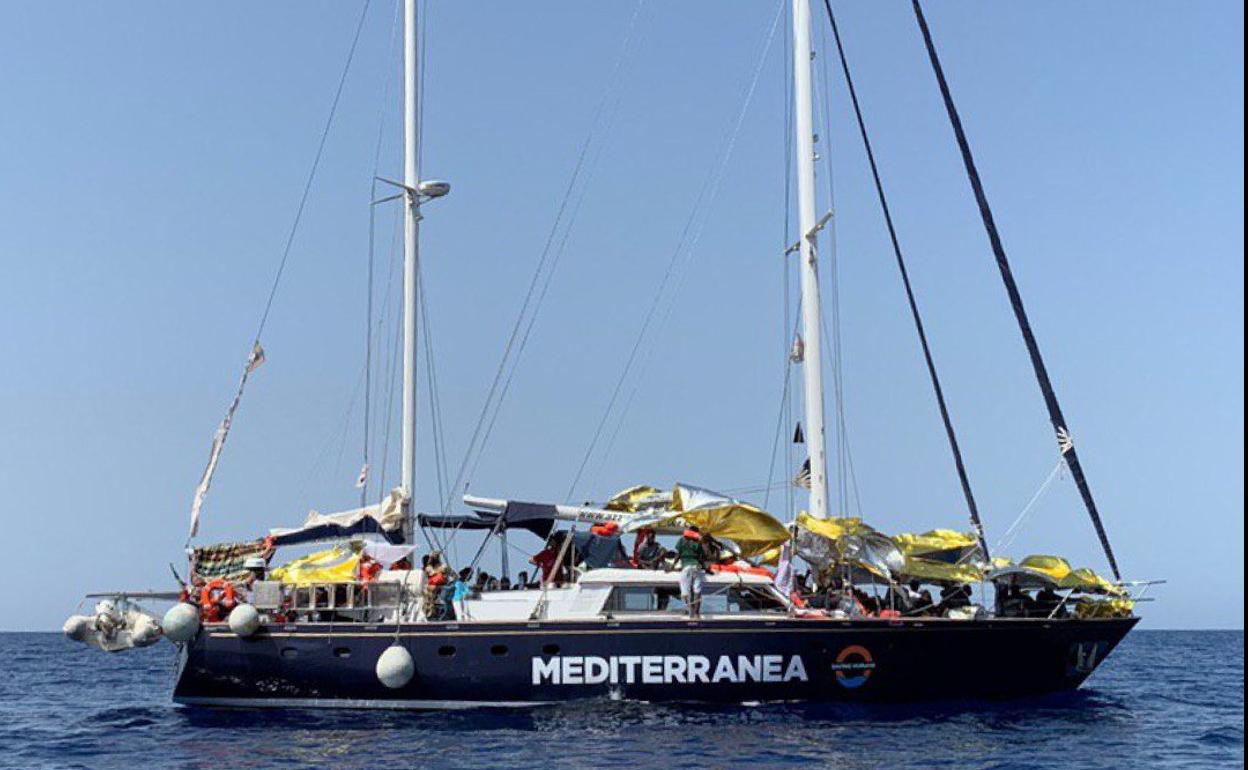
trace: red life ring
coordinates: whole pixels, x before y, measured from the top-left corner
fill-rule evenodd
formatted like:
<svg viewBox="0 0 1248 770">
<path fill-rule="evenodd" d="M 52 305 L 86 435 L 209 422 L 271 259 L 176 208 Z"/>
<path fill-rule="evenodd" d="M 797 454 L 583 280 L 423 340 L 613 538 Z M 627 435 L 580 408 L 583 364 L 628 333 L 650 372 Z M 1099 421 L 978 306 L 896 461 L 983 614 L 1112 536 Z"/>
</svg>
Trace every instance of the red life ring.
<svg viewBox="0 0 1248 770">
<path fill-rule="evenodd" d="M 200 593 L 201 616 L 205 622 L 218 622 L 222 620 L 223 610 L 225 615 L 237 605 L 235 590 L 233 584 L 221 578 L 215 578 L 204 585 Z"/>
</svg>

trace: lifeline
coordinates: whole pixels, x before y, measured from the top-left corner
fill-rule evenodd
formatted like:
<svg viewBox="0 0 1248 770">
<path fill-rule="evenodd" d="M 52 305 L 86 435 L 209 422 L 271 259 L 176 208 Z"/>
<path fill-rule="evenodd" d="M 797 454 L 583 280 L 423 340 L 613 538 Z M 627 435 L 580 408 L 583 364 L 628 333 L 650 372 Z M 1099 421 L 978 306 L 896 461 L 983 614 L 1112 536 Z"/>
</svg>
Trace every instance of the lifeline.
<svg viewBox="0 0 1248 770">
<path fill-rule="evenodd" d="M 553 656 L 545 659 L 538 657 L 532 658 L 532 684 L 578 685 L 583 684 L 636 684 L 777 682 L 808 681 L 806 669 L 800 655 L 793 655 L 785 664 L 785 655 L 721 656 L 712 667 L 712 659 L 702 655 L 655 655 L 651 656 Z"/>
</svg>

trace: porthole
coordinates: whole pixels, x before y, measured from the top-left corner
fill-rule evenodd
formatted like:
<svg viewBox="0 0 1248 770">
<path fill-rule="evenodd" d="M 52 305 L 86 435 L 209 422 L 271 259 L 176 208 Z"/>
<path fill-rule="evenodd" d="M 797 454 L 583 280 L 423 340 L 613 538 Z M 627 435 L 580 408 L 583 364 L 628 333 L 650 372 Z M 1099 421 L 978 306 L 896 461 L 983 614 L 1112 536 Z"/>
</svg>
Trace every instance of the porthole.
<svg viewBox="0 0 1248 770">
<path fill-rule="evenodd" d="M 287 647 L 282 649 L 280 654 L 283 658 L 292 659 L 298 657 L 298 649 L 290 647 Z"/>
<path fill-rule="evenodd" d="M 542 649 L 543 655 L 554 656 L 560 654 L 560 647 L 555 644 L 546 644 Z"/>
<path fill-rule="evenodd" d="M 337 658 L 349 658 L 351 655 L 351 650 L 346 647 L 335 647 L 333 653 Z"/>
<path fill-rule="evenodd" d="M 447 645 L 439 648 L 438 652 L 439 656 L 446 657 L 453 657 L 456 653 L 456 648 L 453 646 Z"/>
<path fill-rule="evenodd" d="M 491 654 L 495 656 L 506 656 L 508 653 L 508 646 L 499 644 L 501 645 L 495 645 L 491 647 Z"/>
</svg>

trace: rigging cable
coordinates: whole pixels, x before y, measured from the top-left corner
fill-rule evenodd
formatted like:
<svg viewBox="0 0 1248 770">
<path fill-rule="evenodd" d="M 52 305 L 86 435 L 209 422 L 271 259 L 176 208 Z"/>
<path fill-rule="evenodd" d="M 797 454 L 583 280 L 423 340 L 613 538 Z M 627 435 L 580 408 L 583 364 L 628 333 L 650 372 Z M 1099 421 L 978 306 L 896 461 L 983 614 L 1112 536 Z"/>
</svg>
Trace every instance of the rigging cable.
<svg viewBox="0 0 1248 770">
<path fill-rule="evenodd" d="M 265 356 L 260 340 L 274 302 L 324 149 L 367 15 L 370 0 L 365 0 L 337 86 L 309 174 L 304 186 L 292 225 L 257 328 L 234 398 L 216 432 L 207 464 L 195 491 L 192 505 L 190 530 L 186 541 L 188 545 L 198 532 L 200 513 L 206 498 L 236 412 L 240 404 L 250 374 L 264 362 Z"/>
<path fill-rule="evenodd" d="M 1049 487 L 1060 474 L 1065 464 L 1064 460 L 1060 458 L 1056 465 L 1025 506 L 1015 520 L 1003 534 L 996 547 L 1000 551 L 1009 547 L 1020 532 L 1022 524 L 1033 508 Z"/>
<path fill-rule="evenodd" d="M 830 83 L 827 70 L 827 56 L 819 56 L 822 97 L 816 92 L 816 102 L 822 113 L 823 123 L 823 136 L 827 143 L 827 150 L 821 154 L 826 169 L 827 191 L 827 211 L 831 214 L 825 227 L 827 234 L 829 307 L 833 334 L 827 334 L 827 316 L 820 317 L 823 330 L 821 338 L 832 349 L 826 359 L 831 361 L 831 376 L 835 401 L 838 476 L 837 483 L 838 505 L 842 511 L 847 511 L 849 506 L 852 468 L 849 456 L 848 436 L 843 383 L 843 341 L 841 323 L 840 265 L 836 237 L 837 220 L 836 216 L 835 179 L 832 161 L 831 137 L 832 133 Z M 820 51 L 827 50 L 825 30 L 820 27 Z M 852 479 L 855 495 L 857 495 L 856 479 Z"/>
<path fill-rule="evenodd" d="M 745 117 L 760 79 L 785 4 L 781 2 L 760 52 L 758 63 L 744 95 L 742 105 L 720 155 L 718 164 L 713 165 L 702 185 L 670 259 L 658 289 L 654 293 L 636 340 L 613 388 L 611 396 L 565 496 L 566 500 L 570 502 L 603 433 L 644 342 L 655 316 L 664 299 L 665 290 L 675 276 L 686 268 L 692 259 L 704 228 L 706 219 L 698 216 L 706 211 L 716 198 L 729 160 L 733 152 Z M 619 415 L 617 424 L 601 456 L 600 462 L 605 463 L 639 387 L 640 375 L 637 383 L 624 403 Z M 657 329 L 665 326 L 679 294 L 677 289 L 667 296 L 668 305 Z M 648 349 L 638 370 L 644 371 L 653 351 Z M 682 253 L 685 257 L 685 265 L 680 265 Z"/>
<path fill-rule="evenodd" d="M 986 558 L 990 558 L 987 541 L 976 501 L 974 497 L 952 420 L 937 371 L 925 328 L 893 221 L 853 80 L 830 0 L 823 0 L 836 45 L 842 69 L 885 222 L 917 334 L 920 341 L 925 363 L 937 402 L 962 490 L 976 534 Z"/>
<path fill-rule="evenodd" d="M 285 245 L 253 341 L 259 343 L 263 331 L 267 323 L 293 244 L 323 153 L 327 140 L 364 25 L 371 0 L 366 0 L 363 4 L 346 60 L 343 67 L 318 144 L 311 168 L 307 177 Z"/>
<path fill-rule="evenodd" d="M 780 406 L 768 470 L 767 485 L 762 507 L 766 509 L 769 503 L 779 442 L 785 441 L 785 520 L 793 519 L 793 485 L 788 474 L 793 473 L 793 442 L 786 439 L 788 427 L 793 425 L 791 392 L 793 363 L 790 359 L 790 349 L 793 338 L 790 328 L 790 269 L 788 263 L 787 250 L 790 243 L 792 175 L 793 72 L 791 67 L 784 66 L 791 58 L 792 38 L 786 34 L 784 41 L 783 57 L 780 69 L 783 80 L 784 118 L 782 122 L 783 184 L 782 252 L 780 257 L 782 298 L 781 349 L 783 370 Z M 789 19 L 787 11 L 784 19 Z"/>
<path fill-rule="evenodd" d="M 918 0 L 912 0 L 912 5 L 943 100 L 947 111 L 990 243 L 1017 322 L 1021 332 L 1059 444 L 1060 450 L 1079 490 L 1116 580 L 1122 580 L 1118 565 L 1071 437 L 1063 414 L 1024 307 L 1020 292 L 1014 278 L 993 216 L 958 112 L 955 105 L 928 26 Z"/>
<path fill-rule="evenodd" d="M 511 380 L 510 376 L 504 381 L 509 362 L 514 362 L 511 370 L 513 374 L 521 351 L 527 341 L 532 324 L 524 325 L 533 304 L 532 317 L 536 317 L 545 294 L 544 288 L 535 304 L 534 297 L 537 292 L 565 215 L 585 166 L 591 145 L 599 131 L 599 125 L 605 111 L 618 86 L 618 77 L 627 57 L 644 0 L 639 0 L 627 28 L 609 79 L 609 84 L 596 108 L 586 137 L 581 146 L 570 178 L 564 192 L 520 309 L 505 347 L 450 491 L 452 496 L 460 489 L 470 465 L 475 466 L 474 458 L 484 451 L 485 439 L 481 436 L 492 410 L 497 415 Z M 551 268 L 552 275 L 558 260 L 558 254 Z M 550 280 L 548 276 L 543 286 L 549 286 Z M 569 218 L 568 229 L 573 224 Z M 458 529 L 452 531 L 453 538 Z M 513 349 L 517 355 L 512 358 Z"/>
<path fill-rule="evenodd" d="M 367 504 L 370 472 L 369 463 L 370 433 L 371 429 L 374 293 L 377 177 L 379 173 L 386 121 L 385 116 L 393 77 L 386 77 L 383 82 L 379 108 L 377 137 L 375 142 L 373 171 L 370 184 L 369 225 L 367 244 L 365 348 L 365 393 L 362 436 L 362 464 L 360 490 L 361 508 Z M 391 28 L 391 55 L 396 47 L 400 5 L 396 4 L 396 9 Z"/>
</svg>

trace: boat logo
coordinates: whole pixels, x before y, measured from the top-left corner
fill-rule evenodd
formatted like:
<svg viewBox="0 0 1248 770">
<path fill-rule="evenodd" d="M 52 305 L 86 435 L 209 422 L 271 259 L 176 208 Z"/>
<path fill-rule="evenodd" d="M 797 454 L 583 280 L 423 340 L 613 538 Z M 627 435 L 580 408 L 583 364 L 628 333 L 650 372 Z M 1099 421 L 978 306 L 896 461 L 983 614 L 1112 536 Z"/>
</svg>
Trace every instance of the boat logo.
<svg viewBox="0 0 1248 770">
<path fill-rule="evenodd" d="M 851 645 L 840 651 L 831 667 L 835 674 L 838 682 L 841 686 L 851 689 L 859 688 L 867 682 L 876 666 L 870 651 L 861 645 Z"/>
</svg>

